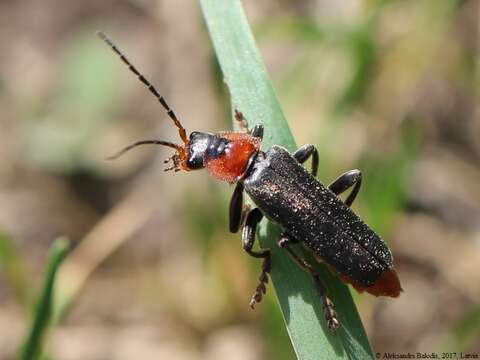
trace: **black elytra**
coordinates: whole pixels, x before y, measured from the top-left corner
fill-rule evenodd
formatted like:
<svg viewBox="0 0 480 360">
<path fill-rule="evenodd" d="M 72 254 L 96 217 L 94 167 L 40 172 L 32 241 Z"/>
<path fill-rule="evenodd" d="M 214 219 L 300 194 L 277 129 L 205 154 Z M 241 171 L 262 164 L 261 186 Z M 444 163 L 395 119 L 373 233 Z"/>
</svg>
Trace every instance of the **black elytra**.
<svg viewBox="0 0 480 360">
<path fill-rule="evenodd" d="M 265 292 L 266 274 L 271 265 L 269 249 L 256 252 L 252 250 L 255 239 L 255 229 L 263 216 L 280 226 L 284 232 L 278 246 L 284 247 L 298 264 L 311 273 L 324 303 L 325 315 L 329 328 L 336 330 L 340 324 L 333 307 L 333 303 L 326 294 L 326 289 L 314 267 L 295 253 L 291 247 L 292 243 L 300 243 L 341 276 L 342 280 L 352 284 L 359 291 L 366 291 L 377 296 L 387 296 L 398 297 L 401 287 L 393 267 L 392 255 L 387 245 L 350 207 L 359 191 L 362 179 L 361 172 L 357 170 L 348 171 L 327 187 L 315 178 L 318 166 L 318 150 L 312 145 L 306 145 L 292 155 L 283 147 L 275 145 L 265 152 L 260 151 L 254 155 L 255 159 L 250 165 L 245 175 L 237 184 L 230 206 L 231 231 L 236 232 L 240 226 L 243 198 L 240 193 L 245 190 L 257 207 L 247 215 L 243 232 L 244 249 L 253 256 L 265 258 L 259 286 L 251 300 L 251 307 L 261 300 Z M 308 172 L 301 164 L 312 157 L 312 173 Z M 352 187 L 352 191 L 344 202 L 337 196 Z"/>
</svg>

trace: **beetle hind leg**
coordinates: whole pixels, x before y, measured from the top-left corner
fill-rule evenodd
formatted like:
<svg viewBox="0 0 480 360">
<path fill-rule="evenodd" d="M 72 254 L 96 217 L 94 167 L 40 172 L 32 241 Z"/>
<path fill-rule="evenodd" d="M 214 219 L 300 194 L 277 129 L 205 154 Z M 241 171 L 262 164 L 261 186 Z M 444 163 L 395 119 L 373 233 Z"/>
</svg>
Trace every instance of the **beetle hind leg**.
<svg viewBox="0 0 480 360">
<path fill-rule="evenodd" d="M 330 330 L 334 331 L 338 329 L 340 325 L 332 300 L 328 297 L 327 293 L 327 289 L 320 277 L 320 276 L 313 266 L 307 261 L 298 256 L 289 246 L 297 240 L 291 237 L 286 234 L 282 234 L 281 238 L 278 241 L 278 245 L 286 250 L 292 258 L 298 265 L 311 274 L 315 284 L 315 286 L 322 300 L 323 304 L 324 316 L 328 326 Z"/>
<path fill-rule="evenodd" d="M 257 207 L 248 213 L 242 235 L 243 248 L 250 256 L 257 258 L 263 258 L 262 271 L 259 278 L 259 282 L 250 301 L 250 306 L 253 310 L 256 303 L 262 302 L 261 301 L 266 292 L 266 285 L 269 281 L 268 274 L 270 273 L 271 265 L 271 259 L 270 250 L 266 249 L 258 251 L 252 250 L 255 240 L 256 229 L 263 216 L 261 212 Z"/>
<path fill-rule="evenodd" d="M 351 187 L 354 186 L 351 192 L 345 201 L 345 204 L 350 207 L 359 192 L 362 180 L 362 174 L 359 170 L 351 170 L 346 172 L 340 176 L 332 183 L 327 187 L 337 195 L 341 194 Z"/>
</svg>

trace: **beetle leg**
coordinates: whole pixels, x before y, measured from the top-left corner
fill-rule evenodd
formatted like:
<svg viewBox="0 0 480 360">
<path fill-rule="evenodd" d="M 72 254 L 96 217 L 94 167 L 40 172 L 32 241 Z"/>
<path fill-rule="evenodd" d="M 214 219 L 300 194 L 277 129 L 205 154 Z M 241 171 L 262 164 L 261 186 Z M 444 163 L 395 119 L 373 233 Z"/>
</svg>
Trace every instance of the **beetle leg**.
<svg viewBox="0 0 480 360">
<path fill-rule="evenodd" d="M 259 209 L 255 208 L 248 213 L 242 235 L 243 249 L 250 255 L 257 258 L 263 258 L 262 271 L 259 279 L 259 283 L 250 301 L 250 307 L 253 309 L 256 303 L 258 303 L 262 300 L 263 296 L 266 292 L 266 285 L 268 282 L 268 273 L 270 272 L 271 264 L 270 250 L 268 249 L 257 251 L 252 250 L 255 240 L 256 229 L 258 224 L 264 216 Z"/>
<path fill-rule="evenodd" d="M 249 204 L 243 204 L 243 184 L 238 182 L 234 191 L 231 198 L 229 210 L 229 231 L 236 234 L 244 222 L 247 215 L 251 208 Z"/>
<path fill-rule="evenodd" d="M 243 192 L 244 188 L 243 183 L 237 182 L 235 189 L 233 193 L 230 201 L 229 212 L 229 228 L 230 232 L 235 233 L 240 229 L 242 223 L 243 203 Z"/>
<path fill-rule="evenodd" d="M 282 234 L 282 235 L 278 242 L 279 246 L 285 249 L 296 263 L 305 270 L 309 272 L 312 276 L 316 287 L 318 291 L 323 303 L 324 315 L 328 326 L 330 330 L 336 330 L 340 325 L 333 303 L 327 294 L 327 289 L 314 267 L 306 260 L 301 258 L 291 249 L 290 245 L 297 240 L 286 234 Z"/>
<path fill-rule="evenodd" d="M 248 123 L 244 116 L 243 117 L 243 113 L 236 109 L 234 111 L 234 115 L 235 119 L 239 124 L 240 129 L 243 131 L 248 132 Z"/>
<path fill-rule="evenodd" d="M 289 236 L 285 234 L 282 234 L 280 238 L 277 242 L 277 243 L 280 248 L 284 248 L 294 243 L 298 243 L 298 240 Z"/>
<path fill-rule="evenodd" d="M 351 192 L 345 201 L 345 204 L 350 207 L 359 192 L 362 180 L 362 172 L 356 169 L 352 170 L 346 172 L 339 177 L 332 183 L 329 185 L 329 189 L 337 195 L 342 193 L 351 187 L 354 186 Z"/>
<path fill-rule="evenodd" d="M 251 135 L 262 140 L 263 138 L 264 126 L 261 124 L 256 124 L 250 132 Z"/>
<path fill-rule="evenodd" d="M 302 164 L 306 161 L 311 157 L 312 157 L 312 163 L 311 172 L 314 177 L 318 176 L 317 175 L 319 162 L 319 157 L 317 148 L 313 145 L 309 144 L 306 144 L 294 152 L 293 156 L 298 162 Z"/>
<path fill-rule="evenodd" d="M 240 110 L 235 109 L 234 114 L 235 118 L 239 123 L 239 125 L 240 129 L 261 140 L 263 139 L 264 126 L 261 124 L 256 124 L 250 131 L 248 128 L 248 123 L 242 112 L 238 111 Z"/>
</svg>

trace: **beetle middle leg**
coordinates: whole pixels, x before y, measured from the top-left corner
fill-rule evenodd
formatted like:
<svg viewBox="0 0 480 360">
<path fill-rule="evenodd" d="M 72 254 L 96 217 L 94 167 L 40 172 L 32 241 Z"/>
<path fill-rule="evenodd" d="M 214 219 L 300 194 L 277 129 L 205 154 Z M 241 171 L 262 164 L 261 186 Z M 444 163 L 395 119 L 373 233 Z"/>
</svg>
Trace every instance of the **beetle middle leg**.
<svg viewBox="0 0 480 360">
<path fill-rule="evenodd" d="M 255 240 L 257 226 L 263 217 L 263 215 L 259 209 L 255 208 L 248 213 L 242 235 L 243 248 L 250 256 L 257 258 L 263 258 L 262 271 L 259 279 L 259 283 L 250 301 L 250 307 L 253 309 L 256 303 L 259 303 L 263 298 L 263 296 L 266 292 L 266 285 L 268 282 L 268 273 L 270 273 L 271 265 L 271 257 L 270 250 L 266 249 L 258 251 L 252 250 Z"/>
<path fill-rule="evenodd" d="M 293 156 L 298 162 L 302 164 L 306 161 L 311 157 L 312 157 L 312 161 L 311 172 L 314 177 L 318 176 L 317 175 L 319 162 L 319 157 L 317 148 L 313 145 L 309 144 L 306 144 L 294 152 Z"/>
<path fill-rule="evenodd" d="M 339 195 L 344 192 L 351 187 L 354 186 L 351 192 L 345 201 L 345 204 L 350 207 L 357 195 L 360 189 L 362 180 L 362 174 L 360 170 L 354 169 L 356 170 L 351 170 L 346 172 L 340 176 L 332 183 L 327 187 L 337 195 Z"/>
<path fill-rule="evenodd" d="M 340 325 L 333 303 L 327 294 L 327 289 L 321 279 L 319 274 L 311 264 L 297 255 L 290 246 L 293 243 L 297 242 L 295 239 L 284 233 L 278 241 L 278 245 L 286 250 L 295 262 L 301 267 L 312 275 L 316 288 L 321 298 L 323 303 L 324 315 L 328 326 L 330 330 L 334 330 L 338 329 Z"/>
</svg>

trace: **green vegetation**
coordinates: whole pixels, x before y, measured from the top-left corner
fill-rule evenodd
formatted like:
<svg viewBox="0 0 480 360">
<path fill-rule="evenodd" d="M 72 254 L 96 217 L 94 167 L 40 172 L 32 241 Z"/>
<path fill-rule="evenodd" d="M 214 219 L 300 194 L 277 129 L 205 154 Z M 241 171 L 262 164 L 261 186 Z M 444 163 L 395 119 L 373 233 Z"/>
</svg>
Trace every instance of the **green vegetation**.
<svg viewBox="0 0 480 360">
<path fill-rule="evenodd" d="M 27 337 L 19 355 L 19 359 L 26 360 L 40 359 L 43 353 L 43 345 L 45 336 L 49 328 L 51 321 L 53 309 L 53 296 L 55 288 L 55 281 L 58 270 L 61 264 L 65 258 L 69 250 L 69 242 L 65 239 L 57 239 L 54 243 L 51 249 L 49 264 L 45 276 L 44 283 L 34 310 L 32 323 Z"/>
</svg>

